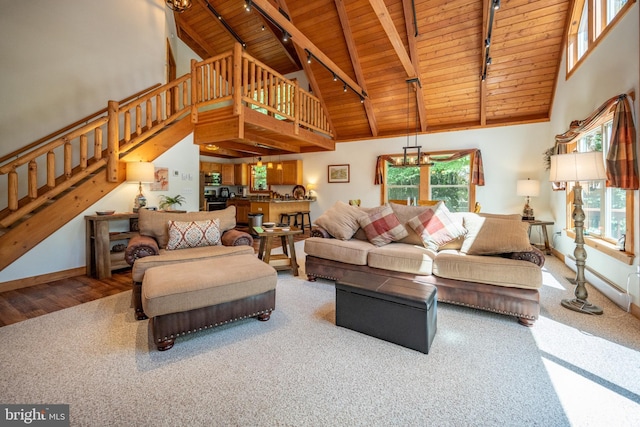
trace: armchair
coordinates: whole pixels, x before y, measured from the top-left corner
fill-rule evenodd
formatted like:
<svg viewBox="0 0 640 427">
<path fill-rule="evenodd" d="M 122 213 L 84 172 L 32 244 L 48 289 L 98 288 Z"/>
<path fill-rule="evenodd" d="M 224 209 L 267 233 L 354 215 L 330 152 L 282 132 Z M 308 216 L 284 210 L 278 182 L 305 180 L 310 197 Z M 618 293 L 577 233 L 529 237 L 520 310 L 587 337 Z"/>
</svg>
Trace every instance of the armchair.
<svg viewBox="0 0 640 427">
<path fill-rule="evenodd" d="M 146 271 L 154 267 L 211 259 L 219 257 L 246 254 L 254 254 L 253 239 L 250 234 L 235 229 L 236 223 L 236 206 L 230 206 L 225 209 L 216 211 L 182 213 L 153 211 L 141 209 L 139 213 L 138 223 L 140 235 L 131 239 L 125 251 L 125 259 L 132 267 L 133 293 L 134 304 L 137 318 L 141 319 L 145 318 L 141 300 L 141 285 Z M 212 220 L 219 219 L 221 236 L 220 243 L 210 246 L 192 247 L 181 249 L 168 249 L 169 235 L 168 225 L 170 221 L 177 221 L 186 222 Z"/>
</svg>

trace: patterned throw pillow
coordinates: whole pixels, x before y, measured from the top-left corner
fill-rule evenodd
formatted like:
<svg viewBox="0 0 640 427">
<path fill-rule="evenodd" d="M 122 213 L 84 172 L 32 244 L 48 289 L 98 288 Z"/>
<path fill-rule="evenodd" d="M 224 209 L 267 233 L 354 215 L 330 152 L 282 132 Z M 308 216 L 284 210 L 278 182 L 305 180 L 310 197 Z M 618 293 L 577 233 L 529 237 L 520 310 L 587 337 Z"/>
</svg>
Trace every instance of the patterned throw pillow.
<svg viewBox="0 0 640 427">
<path fill-rule="evenodd" d="M 382 246 L 391 242 L 399 240 L 407 236 L 408 234 L 404 226 L 401 224 L 390 206 L 384 205 L 370 211 L 369 214 L 358 218 L 359 225 L 364 231 L 369 241 L 376 246 Z"/>
<path fill-rule="evenodd" d="M 186 222 L 176 221 L 168 221 L 168 230 L 169 238 L 166 249 L 170 250 L 209 246 L 221 245 L 220 219 L 211 220 Z"/>
<path fill-rule="evenodd" d="M 424 245 L 429 248 L 437 250 L 439 246 L 443 245 L 466 234 L 466 230 L 456 221 L 443 203 L 441 203 L 433 210 L 426 210 L 408 221 L 408 225 L 415 230 L 417 234 L 421 237 Z"/>
</svg>

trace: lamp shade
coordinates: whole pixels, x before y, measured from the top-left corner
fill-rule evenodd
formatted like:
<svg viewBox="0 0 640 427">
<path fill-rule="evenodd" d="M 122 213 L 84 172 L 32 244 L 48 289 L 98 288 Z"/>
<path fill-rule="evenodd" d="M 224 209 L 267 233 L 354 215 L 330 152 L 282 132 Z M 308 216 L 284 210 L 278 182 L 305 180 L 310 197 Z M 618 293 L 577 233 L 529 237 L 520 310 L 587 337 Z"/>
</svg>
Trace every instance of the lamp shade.
<svg viewBox="0 0 640 427">
<path fill-rule="evenodd" d="M 154 175 L 155 171 L 153 163 L 149 162 L 128 162 L 126 168 L 126 177 L 127 181 L 140 183 L 145 182 L 154 182 Z"/>
<path fill-rule="evenodd" d="M 307 190 L 315 190 L 317 187 L 318 186 L 314 183 L 310 183 L 308 184 L 307 185 Z"/>
<path fill-rule="evenodd" d="M 555 182 L 578 181 L 588 181 L 601 180 L 606 178 L 606 174 L 604 166 L 603 153 L 598 151 L 580 153 L 576 152 L 567 154 L 552 155 L 550 165 L 550 181 Z"/>
<path fill-rule="evenodd" d="M 539 195 L 540 187 L 540 182 L 537 180 L 525 179 L 527 180 L 517 180 L 517 187 L 516 191 L 518 196 L 527 196 L 536 197 Z"/>
</svg>

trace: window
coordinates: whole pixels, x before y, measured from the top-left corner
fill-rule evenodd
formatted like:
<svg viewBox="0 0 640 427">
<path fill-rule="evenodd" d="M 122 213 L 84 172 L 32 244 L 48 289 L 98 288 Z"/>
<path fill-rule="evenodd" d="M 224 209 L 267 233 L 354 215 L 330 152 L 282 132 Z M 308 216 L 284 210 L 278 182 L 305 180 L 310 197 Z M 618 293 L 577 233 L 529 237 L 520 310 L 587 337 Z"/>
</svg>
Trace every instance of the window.
<svg viewBox="0 0 640 427">
<path fill-rule="evenodd" d="M 401 166 L 402 155 L 388 155 L 393 159 L 393 163 L 387 163 L 386 170 L 386 179 L 384 193 L 387 200 L 406 200 L 407 198 L 425 200 L 443 200 L 450 211 L 469 211 L 469 207 L 473 205 L 474 194 L 473 187 L 470 183 L 470 154 L 456 160 L 442 161 L 448 158 L 454 153 L 426 153 L 425 157 L 430 160 L 427 165 L 415 166 Z"/>
<path fill-rule="evenodd" d="M 606 187 L 605 180 L 588 182 L 583 184 L 583 209 L 585 213 L 585 222 L 584 229 L 585 235 L 600 238 L 614 244 L 626 233 L 628 220 L 626 208 L 627 204 L 627 190 Z M 605 158 L 610 146 L 610 140 L 613 121 L 609 118 L 606 122 L 588 131 L 577 140 L 576 147 L 578 152 L 595 151 L 601 151 Z"/>
<path fill-rule="evenodd" d="M 571 72 L 588 53 L 624 13 L 625 13 L 636 0 L 575 0 L 568 32 L 567 53 L 567 73 Z"/>
<path fill-rule="evenodd" d="M 583 188 L 583 197 L 585 216 L 585 233 L 615 242 L 626 233 L 626 191 L 618 188 L 607 188 L 604 181 L 593 181 Z M 577 144 L 578 151 L 601 151 L 605 157 L 609 149 L 612 122 L 609 121 L 581 137 Z"/>
</svg>

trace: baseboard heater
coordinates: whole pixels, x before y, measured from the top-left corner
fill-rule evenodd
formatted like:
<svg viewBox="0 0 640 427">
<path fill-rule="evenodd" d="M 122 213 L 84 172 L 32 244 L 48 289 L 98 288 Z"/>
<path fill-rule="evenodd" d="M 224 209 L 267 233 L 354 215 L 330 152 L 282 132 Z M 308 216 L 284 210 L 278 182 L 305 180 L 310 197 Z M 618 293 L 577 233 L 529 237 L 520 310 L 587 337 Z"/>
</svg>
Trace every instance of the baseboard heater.
<svg viewBox="0 0 640 427">
<path fill-rule="evenodd" d="M 617 305 L 625 311 L 629 311 L 629 307 L 631 298 L 626 292 L 627 291 L 621 289 L 616 285 L 588 267 L 585 267 L 585 277 L 586 281 L 597 289 Z M 575 272 L 577 271 L 574 257 L 567 254 L 565 257 L 565 264 Z"/>
</svg>

